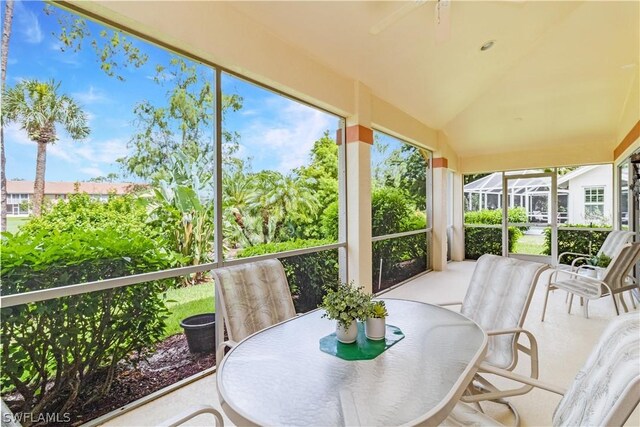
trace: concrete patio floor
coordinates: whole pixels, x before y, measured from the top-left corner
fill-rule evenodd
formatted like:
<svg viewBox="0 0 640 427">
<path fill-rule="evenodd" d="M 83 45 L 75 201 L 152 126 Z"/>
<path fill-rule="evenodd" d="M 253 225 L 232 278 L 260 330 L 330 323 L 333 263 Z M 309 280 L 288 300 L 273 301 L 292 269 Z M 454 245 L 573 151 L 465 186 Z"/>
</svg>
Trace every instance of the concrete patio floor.
<svg viewBox="0 0 640 427">
<path fill-rule="evenodd" d="M 568 386 L 588 355 L 606 325 L 615 315 L 611 300 L 607 297 L 589 304 L 590 319 L 583 318 L 581 309 L 575 300 L 572 314 L 567 314 L 564 292 L 556 292 L 550 296 L 545 322 L 540 321 L 545 288 L 549 273 L 544 273 L 539 282 L 524 327 L 531 331 L 538 339 L 540 364 L 540 379 L 564 388 Z M 105 426 L 154 426 L 193 405 L 209 404 L 219 408 L 215 382 L 215 373 L 106 422 Z M 462 300 L 475 264 L 471 261 L 449 263 L 447 271 L 428 273 L 384 294 L 384 297 L 415 300 L 431 303 L 442 303 Z M 549 426 L 554 409 L 561 397 L 545 391 L 535 389 L 528 394 L 509 399 L 521 414 L 521 426 Z M 501 405 L 489 404 L 485 408 L 488 413 L 507 425 L 513 425 L 513 418 Z M 214 418 L 206 413 L 184 425 L 197 426 L 213 425 Z M 640 426 L 640 410 L 636 409 L 625 425 L 630 426 Z M 224 424 L 233 425 L 226 418 Z"/>
</svg>

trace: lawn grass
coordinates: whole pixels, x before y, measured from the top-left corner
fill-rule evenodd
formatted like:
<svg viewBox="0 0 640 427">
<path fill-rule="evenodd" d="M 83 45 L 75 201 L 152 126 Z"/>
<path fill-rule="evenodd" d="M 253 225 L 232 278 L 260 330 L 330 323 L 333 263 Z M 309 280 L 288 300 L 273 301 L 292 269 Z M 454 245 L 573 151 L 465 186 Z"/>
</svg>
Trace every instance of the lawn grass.
<svg viewBox="0 0 640 427">
<path fill-rule="evenodd" d="M 514 253 L 523 254 L 542 255 L 544 247 L 544 235 L 523 235 L 517 241 Z"/>
<path fill-rule="evenodd" d="M 215 312 L 214 282 L 175 289 L 170 289 L 166 294 L 166 305 L 170 312 L 167 320 L 166 318 L 165 338 L 183 331 L 180 322 L 187 317 L 198 314 Z"/>
<path fill-rule="evenodd" d="M 30 217 L 7 217 L 7 231 L 12 233 L 16 233 L 21 226 L 30 219 L 28 218 Z"/>
</svg>

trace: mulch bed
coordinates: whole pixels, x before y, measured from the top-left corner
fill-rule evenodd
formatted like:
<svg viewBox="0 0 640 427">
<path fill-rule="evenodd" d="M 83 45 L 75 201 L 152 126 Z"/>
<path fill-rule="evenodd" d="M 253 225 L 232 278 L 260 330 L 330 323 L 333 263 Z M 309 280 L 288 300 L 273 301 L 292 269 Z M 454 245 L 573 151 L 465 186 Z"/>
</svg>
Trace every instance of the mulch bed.
<svg viewBox="0 0 640 427">
<path fill-rule="evenodd" d="M 383 275 L 380 288 L 378 288 L 378 279 L 376 276 L 373 281 L 374 292 L 378 292 L 389 288 L 420 273 L 425 271 L 425 266 L 423 262 L 416 260 L 408 260 L 398 264 L 398 271 L 396 275 L 392 277 L 386 277 Z"/>
<path fill-rule="evenodd" d="M 81 395 L 77 401 L 78 403 L 69 411 L 71 416 L 71 425 L 77 426 L 105 414 L 152 393 L 162 388 L 166 387 L 215 365 L 215 354 L 190 354 L 184 334 L 178 334 L 168 338 L 157 345 L 156 351 L 144 360 L 138 362 L 137 367 L 132 363 L 121 363 L 117 370 L 116 377 L 107 396 L 86 406 L 82 406 L 84 400 Z M 10 400 L 12 396 L 3 396 L 10 407 L 14 406 Z M 101 377 L 97 376 L 96 382 L 100 383 Z"/>
</svg>

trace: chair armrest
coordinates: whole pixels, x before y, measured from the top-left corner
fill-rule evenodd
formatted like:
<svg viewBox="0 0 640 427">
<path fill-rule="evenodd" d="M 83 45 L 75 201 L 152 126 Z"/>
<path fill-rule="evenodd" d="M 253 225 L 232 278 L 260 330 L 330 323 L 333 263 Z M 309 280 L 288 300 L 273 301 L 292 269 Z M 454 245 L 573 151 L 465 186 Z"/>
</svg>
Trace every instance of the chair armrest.
<svg viewBox="0 0 640 427">
<path fill-rule="evenodd" d="M 561 259 L 566 255 L 573 255 L 581 257 L 589 257 L 589 255 L 587 254 L 572 252 L 564 252 L 560 254 L 559 255 L 557 259 L 557 264 L 561 264 Z"/>
<path fill-rule="evenodd" d="M 605 283 L 601 281 L 594 277 L 586 276 L 583 274 L 579 274 L 579 272 L 578 271 L 568 272 L 567 270 L 566 274 L 575 279 L 584 280 L 591 282 L 603 284 Z"/>
<path fill-rule="evenodd" d="M 480 365 L 480 369 L 485 372 L 497 375 L 512 380 L 561 395 L 565 395 L 566 390 L 533 378 L 528 377 L 514 373 L 505 369 L 497 368 L 482 362 Z"/>
<path fill-rule="evenodd" d="M 500 399 L 508 397 L 522 395 L 528 393 L 532 388 L 531 384 L 517 380 L 511 370 L 494 367 L 485 362 L 481 362 L 478 369 L 478 373 L 487 373 L 494 374 L 496 369 L 500 370 L 500 376 L 525 384 L 521 387 L 503 390 L 497 389 L 480 376 L 477 376 L 481 383 L 490 387 L 488 392 L 461 397 L 461 401 L 469 403 Z M 516 334 L 516 351 L 521 351 L 529 356 L 530 360 L 530 376 L 517 375 L 517 377 L 526 378 L 531 381 L 537 381 L 539 373 L 538 352 L 537 341 L 532 333 L 525 329 L 521 328 L 509 328 L 505 329 L 486 331 L 487 336 L 491 336 L 511 334 Z M 528 337 L 529 343 L 529 348 L 518 342 L 520 333 Z M 515 365 L 509 368 L 514 369 Z"/>
<path fill-rule="evenodd" d="M 462 305 L 462 302 L 447 302 L 443 303 L 437 304 L 437 306 L 444 307 L 455 305 Z"/>
<path fill-rule="evenodd" d="M 571 264 L 572 269 L 576 268 L 575 267 L 576 262 L 581 260 L 585 260 L 585 262 L 590 258 L 587 256 L 581 256 L 574 259 Z"/>
<path fill-rule="evenodd" d="M 213 407 L 209 405 L 199 405 L 188 409 L 188 410 L 177 415 L 161 423 L 158 427 L 175 427 L 182 424 L 191 419 L 199 415 L 207 413 L 211 414 L 215 417 L 216 421 L 216 426 L 220 427 L 224 426 L 224 422 L 222 416 L 218 410 Z"/>
<path fill-rule="evenodd" d="M 228 340 L 221 343 L 220 344 L 216 351 L 216 365 L 219 366 L 225 354 L 224 351 L 227 348 L 231 349 L 232 348 L 237 345 L 237 342 L 230 340 Z"/>
</svg>

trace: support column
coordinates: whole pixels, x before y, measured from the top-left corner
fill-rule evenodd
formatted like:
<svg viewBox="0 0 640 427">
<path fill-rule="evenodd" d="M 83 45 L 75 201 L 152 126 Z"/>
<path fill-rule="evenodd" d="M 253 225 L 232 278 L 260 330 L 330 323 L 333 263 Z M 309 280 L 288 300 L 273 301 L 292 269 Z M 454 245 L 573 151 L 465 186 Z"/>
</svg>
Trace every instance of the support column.
<svg viewBox="0 0 640 427">
<path fill-rule="evenodd" d="M 373 141 L 372 130 L 360 125 L 352 125 L 347 127 L 347 143 L 346 147 L 347 157 L 347 234 L 348 281 L 353 281 L 359 286 L 364 287 L 366 292 L 372 293 L 372 267 L 371 184 L 371 145 Z"/>
<path fill-rule="evenodd" d="M 453 179 L 453 240 L 451 244 L 452 248 L 451 255 L 452 261 L 463 261 L 465 258 L 464 221 L 464 198 L 463 175 L 459 173 L 455 173 Z"/>
<path fill-rule="evenodd" d="M 446 270 L 447 264 L 447 174 L 448 160 L 443 157 L 434 157 L 432 166 L 433 184 L 433 188 L 432 195 L 433 199 L 432 230 L 432 266 L 435 271 L 441 271 Z"/>
<path fill-rule="evenodd" d="M 370 110 L 371 106 L 370 93 L 367 87 L 358 82 L 356 86 L 356 115 L 347 118 L 346 140 L 347 180 L 346 184 L 347 196 L 347 260 L 348 268 L 347 272 L 348 280 L 353 282 L 358 286 L 364 287 L 365 292 L 372 293 L 372 257 L 371 176 L 371 147 L 373 143 L 373 132 L 371 128 Z"/>
</svg>

